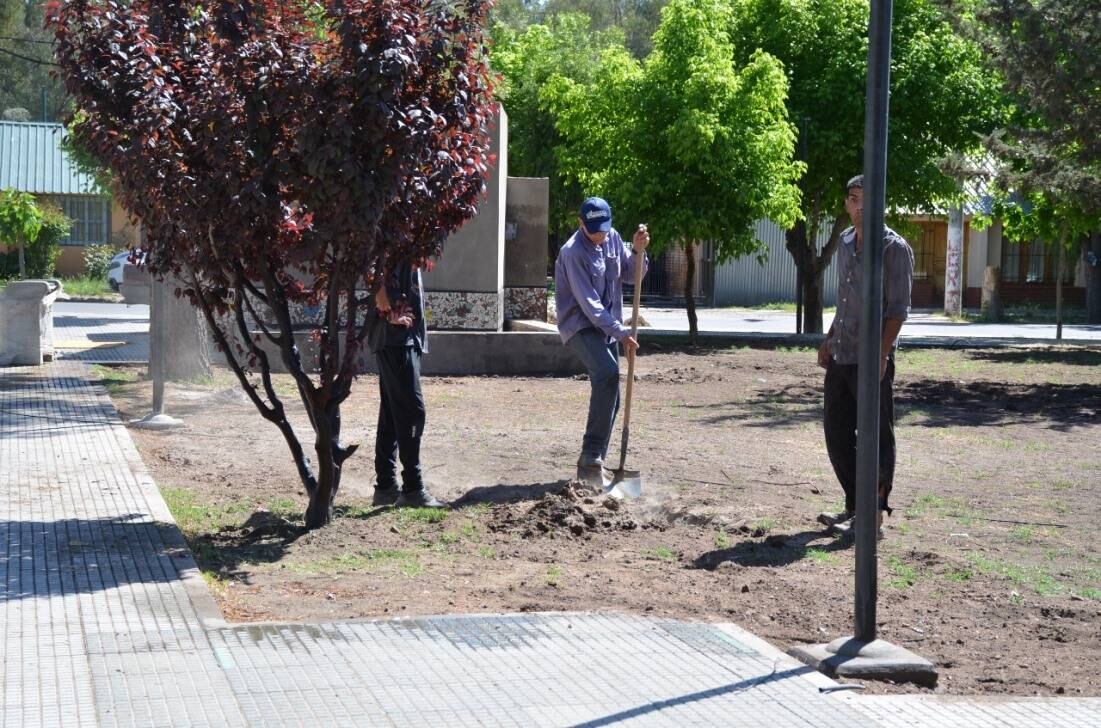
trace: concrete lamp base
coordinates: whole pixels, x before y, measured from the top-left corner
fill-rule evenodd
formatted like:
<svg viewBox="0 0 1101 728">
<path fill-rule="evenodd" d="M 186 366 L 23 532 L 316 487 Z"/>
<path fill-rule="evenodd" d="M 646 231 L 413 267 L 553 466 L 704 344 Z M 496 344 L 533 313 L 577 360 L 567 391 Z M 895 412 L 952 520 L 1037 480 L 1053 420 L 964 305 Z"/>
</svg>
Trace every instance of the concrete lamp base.
<svg viewBox="0 0 1101 728">
<path fill-rule="evenodd" d="M 820 644 L 797 647 L 789 650 L 789 654 L 830 677 L 915 683 L 927 687 L 935 687 L 939 675 L 933 663 L 906 649 L 878 639 L 869 643 L 859 641 L 850 636 L 839 638 L 828 644 Z"/>
<path fill-rule="evenodd" d="M 150 414 L 143 418 L 130 420 L 129 426 L 137 429 L 160 430 L 174 429 L 184 427 L 184 422 L 165 414 Z"/>
</svg>

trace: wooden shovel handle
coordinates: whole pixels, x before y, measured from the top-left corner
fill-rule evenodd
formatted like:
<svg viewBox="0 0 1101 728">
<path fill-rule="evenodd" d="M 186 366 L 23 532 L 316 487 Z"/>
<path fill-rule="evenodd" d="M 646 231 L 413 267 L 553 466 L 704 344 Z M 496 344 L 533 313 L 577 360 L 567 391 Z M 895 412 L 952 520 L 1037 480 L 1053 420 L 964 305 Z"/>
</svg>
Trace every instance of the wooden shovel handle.
<svg viewBox="0 0 1101 728">
<path fill-rule="evenodd" d="M 624 470 L 631 413 L 631 408 L 634 380 L 634 373 L 636 352 L 632 350 L 628 354 L 628 369 L 626 389 L 623 428 L 623 436 L 621 446 L 621 456 L 618 470 Z M 633 299 L 633 309 L 631 335 L 637 342 L 637 336 L 641 289 L 641 283 L 643 275 L 643 264 L 645 260 L 645 250 L 642 254 L 634 253 L 634 263 L 635 269 Z"/>
</svg>

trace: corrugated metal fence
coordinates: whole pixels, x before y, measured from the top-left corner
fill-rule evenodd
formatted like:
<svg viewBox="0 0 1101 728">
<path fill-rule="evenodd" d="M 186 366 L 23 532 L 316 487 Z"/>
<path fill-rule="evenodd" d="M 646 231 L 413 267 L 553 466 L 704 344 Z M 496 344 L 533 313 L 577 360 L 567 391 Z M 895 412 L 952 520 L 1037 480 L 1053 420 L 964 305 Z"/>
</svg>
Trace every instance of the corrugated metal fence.
<svg viewBox="0 0 1101 728">
<path fill-rule="evenodd" d="M 776 302 L 795 302 L 796 272 L 794 261 L 785 246 L 785 232 L 770 221 L 762 220 L 756 224 L 756 237 L 765 244 L 768 253 L 763 263 L 758 263 L 756 257 L 746 257 L 715 266 L 713 295 L 715 306 L 753 306 Z M 824 275 L 824 306 L 833 306 L 836 300 L 837 282 L 836 268 L 831 262 Z M 819 229 L 818 250 L 828 241 L 830 226 L 825 224 Z"/>
</svg>

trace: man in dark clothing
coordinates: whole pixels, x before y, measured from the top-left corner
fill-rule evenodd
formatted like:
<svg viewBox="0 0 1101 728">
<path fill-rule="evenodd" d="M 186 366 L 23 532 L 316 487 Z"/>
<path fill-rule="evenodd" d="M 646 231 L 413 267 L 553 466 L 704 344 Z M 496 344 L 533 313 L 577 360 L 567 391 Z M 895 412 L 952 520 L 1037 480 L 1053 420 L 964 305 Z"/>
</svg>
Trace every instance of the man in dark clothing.
<svg viewBox="0 0 1101 728">
<path fill-rule="evenodd" d="M 831 463 L 845 493 L 845 509 L 838 513 L 821 513 L 817 520 L 839 533 L 850 533 L 855 512 L 856 486 L 857 367 L 862 306 L 862 239 L 863 175 L 848 181 L 845 207 L 853 225 L 842 232 L 837 255 L 839 281 L 837 310 L 829 332 L 818 353 L 818 364 L 826 369 L 824 391 L 824 426 L 827 449 Z M 896 458 L 893 403 L 894 351 L 899 332 L 910 311 L 914 256 L 909 244 L 893 230 L 886 227 L 883 244 L 883 324 L 880 340 L 880 439 L 878 485 L 878 534 L 881 539 L 883 514 L 892 512 L 887 502 L 892 489 Z"/>
<path fill-rule="evenodd" d="M 375 466 L 377 479 L 374 498 L 375 505 L 394 503 L 400 507 L 420 507 L 443 508 L 448 504 L 434 498 L 425 488 L 420 461 L 420 448 L 426 413 L 420 382 L 420 359 L 428 351 L 421 273 L 418 266 L 403 263 L 392 272 L 375 296 L 379 317 L 369 343 L 376 357 L 379 372 L 380 406 L 376 433 Z M 395 472 L 400 457 L 402 490 L 399 496 Z"/>
</svg>

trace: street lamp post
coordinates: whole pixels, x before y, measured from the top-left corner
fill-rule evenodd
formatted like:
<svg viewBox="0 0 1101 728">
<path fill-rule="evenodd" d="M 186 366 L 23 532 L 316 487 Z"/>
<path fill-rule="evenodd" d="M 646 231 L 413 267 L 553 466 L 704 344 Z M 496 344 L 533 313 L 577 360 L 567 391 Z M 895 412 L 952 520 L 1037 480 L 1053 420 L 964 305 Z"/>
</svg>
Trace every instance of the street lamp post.
<svg viewBox="0 0 1101 728">
<path fill-rule="evenodd" d="M 831 676 L 902 681 L 933 685 L 938 677 L 934 665 L 917 654 L 876 638 L 877 568 L 876 546 L 878 509 L 880 357 L 883 311 L 883 252 L 891 46 L 892 0 L 871 0 L 865 133 L 863 232 L 863 301 L 858 358 L 856 513 L 855 524 L 855 599 L 853 636 L 840 638 L 830 643 L 794 648 L 791 654 Z"/>
</svg>

